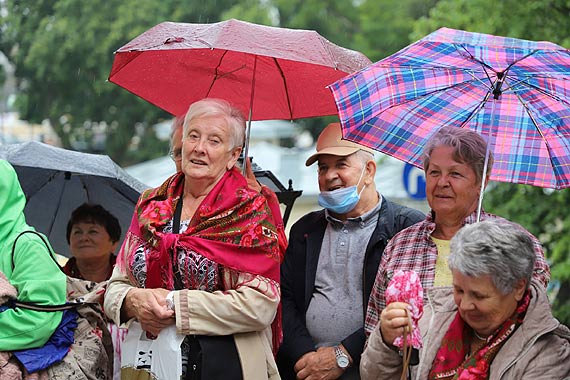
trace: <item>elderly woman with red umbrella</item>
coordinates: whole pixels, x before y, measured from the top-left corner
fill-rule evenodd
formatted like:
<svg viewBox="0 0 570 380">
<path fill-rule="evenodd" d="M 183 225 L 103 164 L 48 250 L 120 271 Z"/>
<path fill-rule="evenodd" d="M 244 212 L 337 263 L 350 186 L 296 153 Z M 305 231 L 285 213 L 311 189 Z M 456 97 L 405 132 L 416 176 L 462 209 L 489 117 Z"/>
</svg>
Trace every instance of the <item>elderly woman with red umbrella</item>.
<svg viewBox="0 0 570 380">
<path fill-rule="evenodd" d="M 278 378 L 272 351 L 276 349 L 280 338 L 279 317 L 277 311 L 280 299 L 278 233 L 265 198 L 259 193 L 248 189 L 247 181 L 235 166 L 245 138 L 245 121 L 240 111 L 225 101 L 217 99 L 204 99 L 191 105 L 185 117 L 183 132 L 181 170 L 159 187 L 143 193 L 138 203 L 105 297 L 105 312 L 119 324 L 135 319 L 151 338 L 174 324 L 178 333 L 186 336 L 181 345 L 183 377 L 195 379 L 207 378 L 257 379 Z"/>
</svg>

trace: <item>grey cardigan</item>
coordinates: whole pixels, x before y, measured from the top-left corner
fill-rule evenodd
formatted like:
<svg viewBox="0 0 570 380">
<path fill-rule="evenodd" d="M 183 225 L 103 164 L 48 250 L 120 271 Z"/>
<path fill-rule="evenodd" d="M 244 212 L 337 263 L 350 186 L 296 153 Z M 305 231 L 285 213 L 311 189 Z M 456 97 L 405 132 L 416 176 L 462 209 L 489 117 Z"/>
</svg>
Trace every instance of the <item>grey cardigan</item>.
<svg viewBox="0 0 570 380">
<path fill-rule="evenodd" d="M 505 343 L 491 364 L 490 371 L 490 379 L 501 380 L 511 379 L 556 380 L 570 378 L 570 330 L 553 317 L 545 290 L 541 285 L 533 282 L 531 286 L 532 299 L 523 323 Z M 453 300 L 451 287 L 435 287 L 428 290 L 428 301 L 424 308 L 424 314 L 420 320 L 419 325 L 423 341 L 423 347 L 420 351 L 420 364 L 412 367 L 412 379 L 427 379 L 433 361 L 442 339 L 455 315 L 457 308 Z M 402 370 L 402 360 L 398 353 L 383 342 L 378 324 L 370 336 L 361 359 L 360 370 L 362 379 L 398 379 Z"/>
</svg>

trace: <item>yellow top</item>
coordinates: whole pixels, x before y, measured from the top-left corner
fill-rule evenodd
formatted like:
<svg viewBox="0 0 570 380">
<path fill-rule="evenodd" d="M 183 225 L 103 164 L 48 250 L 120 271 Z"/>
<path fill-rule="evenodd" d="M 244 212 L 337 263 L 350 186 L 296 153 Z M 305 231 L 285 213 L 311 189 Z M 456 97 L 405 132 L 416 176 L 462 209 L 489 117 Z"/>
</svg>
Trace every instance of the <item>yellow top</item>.
<svg viewBox="0 0 570 380">
<path fill-rule="evenodd" d="M 431 238 L 437 247 L 438 259 L 437 257 L 436 265 L 434 282 L 434 286 L 452 286 L 452 275 L 450 270 L 448 267 L 448 258 L 450 254 L 450 240 L 444 240 L 435 238 L 432 236 Z"/>
</svg>

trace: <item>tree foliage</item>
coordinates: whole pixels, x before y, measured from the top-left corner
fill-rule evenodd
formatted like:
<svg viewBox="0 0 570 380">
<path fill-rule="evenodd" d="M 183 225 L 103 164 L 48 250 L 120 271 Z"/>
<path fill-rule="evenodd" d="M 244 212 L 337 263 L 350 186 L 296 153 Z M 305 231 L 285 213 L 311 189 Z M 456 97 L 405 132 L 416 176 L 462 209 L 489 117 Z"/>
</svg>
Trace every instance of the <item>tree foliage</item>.
<svg viewBox="0 0 570 380">
<path fill-rule="evenodd" d="M 423 17 L 414 24 L 413 40 L 416 40 L 428 34 L 441 27 L 447 27 L 471 31 L 532 40 L 549 41 L 557 43 L 565 47 L 570 47 L 570 24 L 567 20 L 570 16 L 570 2 L 566 0 L 536 0 L 530 1 L 508 0 L 440 0 L 431 8 L 427 17 Z"/>
<path fill-rule="evenodd" d="M 137 125 L 147 126 L 171 116 L 113 84 L 106 81 L 112 64 L 113 56 L 112 52 L 142 32 L 163 21 L 209 22 L 218 21 L 221 11 L 233 5 L 236 1 L 222 0 L 203 2 L 191 2 L 179 0 L 116 0 L 94 1 L 56 0 L 6 0 L 3 5 L 6 9 L 2 14 L 2 34 L 0 40 L 0 48 L 15 66 L 18 83 L 17 108 L 22 118 L 36 123 L 48 119 L 62 140 L 64 147 L 77 147 L 92 151 L 98 149 L 96 136 L 105 138 L 105 150 L 113 159 L 122 164 L 149 158 L 157 153 L 140 149 L 136 152 L 126 149 L 139 129 L 143 135 L 138 138 L 152 146 L 156 145 L 154 134 L 146 128 L 136 128 Z"/>
<path fill-rule="evenodd" d="M 415 21 L 428 15 L 429 11 L 438 0 L 386 0 L 379 2 L 376 0 L 366 0 L 359 6 L 361 25 L 361 32 L 356 35 L 355 48 L 365 52 L 371 60 L 375 61 L 386 57 L 396 52 L 415 40 L 412 36 Z"/>
<path fill-rule="evenodd" d="M 557 317 L 565 323 L 570 325 L 570 236 L 568 232 L 570 228 L 570 218 L 565 211 L 570 203 L 570 189 L 555 191 L 524 185 L 497 183 L 485 194 L 485 201 L 486 209 L 522 225 L 539 238 L 544 247 L 551 269 L 552 282 L 558 293 L 554 305 Z"/>
</svg>

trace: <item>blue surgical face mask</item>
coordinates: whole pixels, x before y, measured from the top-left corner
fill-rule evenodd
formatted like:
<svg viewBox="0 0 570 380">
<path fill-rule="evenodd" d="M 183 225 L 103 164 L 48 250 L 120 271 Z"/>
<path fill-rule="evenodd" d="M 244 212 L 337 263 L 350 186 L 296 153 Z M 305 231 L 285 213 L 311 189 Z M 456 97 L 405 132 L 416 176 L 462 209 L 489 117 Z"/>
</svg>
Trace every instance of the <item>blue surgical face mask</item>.
<svg viewBox="0 0 570 380">
<path fill-rule="evenodd" d="M 338 214 L 344 214 L 353 210 L 359 202 L 361 193 L 366 186 L 365 184 L 359 194 L 357 187 L 361 180 L 366 166 L 365 166 L 362 171 L 359 181 L 356 185 L 331 191 L 321 191 L 318 197 L 318 204 L 331 212 Z"/>
</svg>

